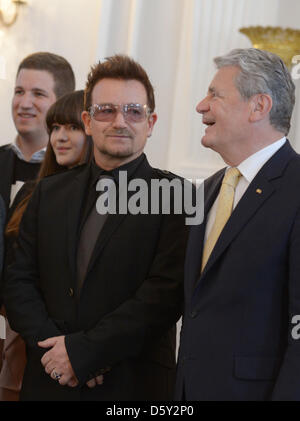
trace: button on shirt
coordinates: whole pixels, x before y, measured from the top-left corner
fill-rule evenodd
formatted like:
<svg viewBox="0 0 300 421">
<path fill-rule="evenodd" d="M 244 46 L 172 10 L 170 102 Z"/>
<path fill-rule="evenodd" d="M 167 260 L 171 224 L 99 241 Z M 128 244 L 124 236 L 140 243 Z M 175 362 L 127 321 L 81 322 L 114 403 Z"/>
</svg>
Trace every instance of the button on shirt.
<svg viewBox="0 0 300 421">
<path fill-rule="evenodd" d="M 235 192 L 233 208 L 234 209 L 246 191 L 248 187 L 260 170 L 269 159 L 284 145 L 286 141 L 286 137 L 283 138 L 260 150 L 249 157 L 237 166 L 237 167 L 242 175 L 236 188 Z M 208 215 L 206 227 L 205 238 L 205 243 L 213 225 L 216 215 L 217 206 L 219 197 L 219 194 L 210 210 Z M 227 171 L 230 167 L 225 170 Z"/>
</svg>

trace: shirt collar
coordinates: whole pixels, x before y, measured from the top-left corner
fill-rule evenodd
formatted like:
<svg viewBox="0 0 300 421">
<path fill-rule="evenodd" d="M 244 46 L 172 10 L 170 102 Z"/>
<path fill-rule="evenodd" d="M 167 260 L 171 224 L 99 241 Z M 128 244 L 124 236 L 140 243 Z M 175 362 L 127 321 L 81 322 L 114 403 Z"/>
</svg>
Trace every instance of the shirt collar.
<svg viewBox="0 0 300 421">
<path fill-rule="evenodd" d="M 106 171 L 97 165 L 94 159 L 92 160 L 91 165 L 91 166 L 93 185 L 98 181 L 101 176 L 106 175 L 113 177 L 116 183 L 118 182 L 119 176 L 119 172 L 122 171 L 127 171 L 127 178 L 129 179 L 133 174 L 137 168 L 142 162 L 145 158 L 145 154 L 143 152 L 141 155 L 132 161 L 131 161 L 120 166 L 110 171 Z"/>
<path fill-rule="evenodd" d="M 16 139 L 10 146 L 13 151 L 20 160 L 31 163 L 40 163 L 43 161 L 46 151 L 46 147 L 43 148 L 35 152 L 31 157 L 29 161 L 26 160 L 20 148 L 18 147 Z"/>
<path fill-rule="evenodd" d="M 251 183 L 254 178 L 266 162 L 283 146 L 286 141 L 286 137 L 284 137 L 279 140 L 271 144 L 255 153 L 239 164 L 237 167 L 244 178 L 250 183 Z"/>
</svg>

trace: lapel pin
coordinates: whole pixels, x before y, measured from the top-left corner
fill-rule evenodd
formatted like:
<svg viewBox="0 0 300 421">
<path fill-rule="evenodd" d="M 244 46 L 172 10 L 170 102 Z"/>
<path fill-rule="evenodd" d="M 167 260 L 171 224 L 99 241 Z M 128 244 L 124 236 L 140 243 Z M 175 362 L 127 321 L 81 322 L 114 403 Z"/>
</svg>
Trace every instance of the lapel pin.
<svg viewBox="0 0 300 421">
<path fill-rule="evenodd" d="M 256 193 L 261 194 L 262 194 L 262 190 L 261 189 L 257 189 L 256 192 Z"/>
</svg>

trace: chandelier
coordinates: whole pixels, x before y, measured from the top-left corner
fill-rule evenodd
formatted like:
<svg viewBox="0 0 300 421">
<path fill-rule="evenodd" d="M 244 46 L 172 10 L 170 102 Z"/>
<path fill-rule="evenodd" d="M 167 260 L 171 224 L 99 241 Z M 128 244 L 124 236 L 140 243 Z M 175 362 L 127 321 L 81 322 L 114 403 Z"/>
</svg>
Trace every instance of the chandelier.
<svg viewBox="0 0 300 421">
<path fill-rule="evenodd" d="M 16 20 L 18 16 L 20 6 L 24 5 L 26 4 L 26 0 L 0 0 L 0 26 L 10 27 Z"/>
</svg>

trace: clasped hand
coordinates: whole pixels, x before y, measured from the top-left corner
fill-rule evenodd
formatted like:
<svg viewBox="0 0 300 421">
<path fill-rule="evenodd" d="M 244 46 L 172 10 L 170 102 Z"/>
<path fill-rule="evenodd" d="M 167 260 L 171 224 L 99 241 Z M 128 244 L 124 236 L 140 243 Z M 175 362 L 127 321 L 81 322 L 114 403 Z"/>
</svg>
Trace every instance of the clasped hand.
<svg viewBox="0 0 300 421">
<path fill-rule="evenodd" d="M 60 385 L 64 386 L 75 387 L 79 384 L 78 380 L 71 365 L 66 349 L 65 344 L 65 336 L 57 336 L 38 342 L 38 346 L 42 348 L 51 348 L 42 356 L 41 362 L 45 369 L 45 372 L 50 375 L 51 378 L 58 381 Z M 103 383 L 103 375 L 99 375 L 86 383 L 88 387 L 92 388 Z"/>
</svg>

